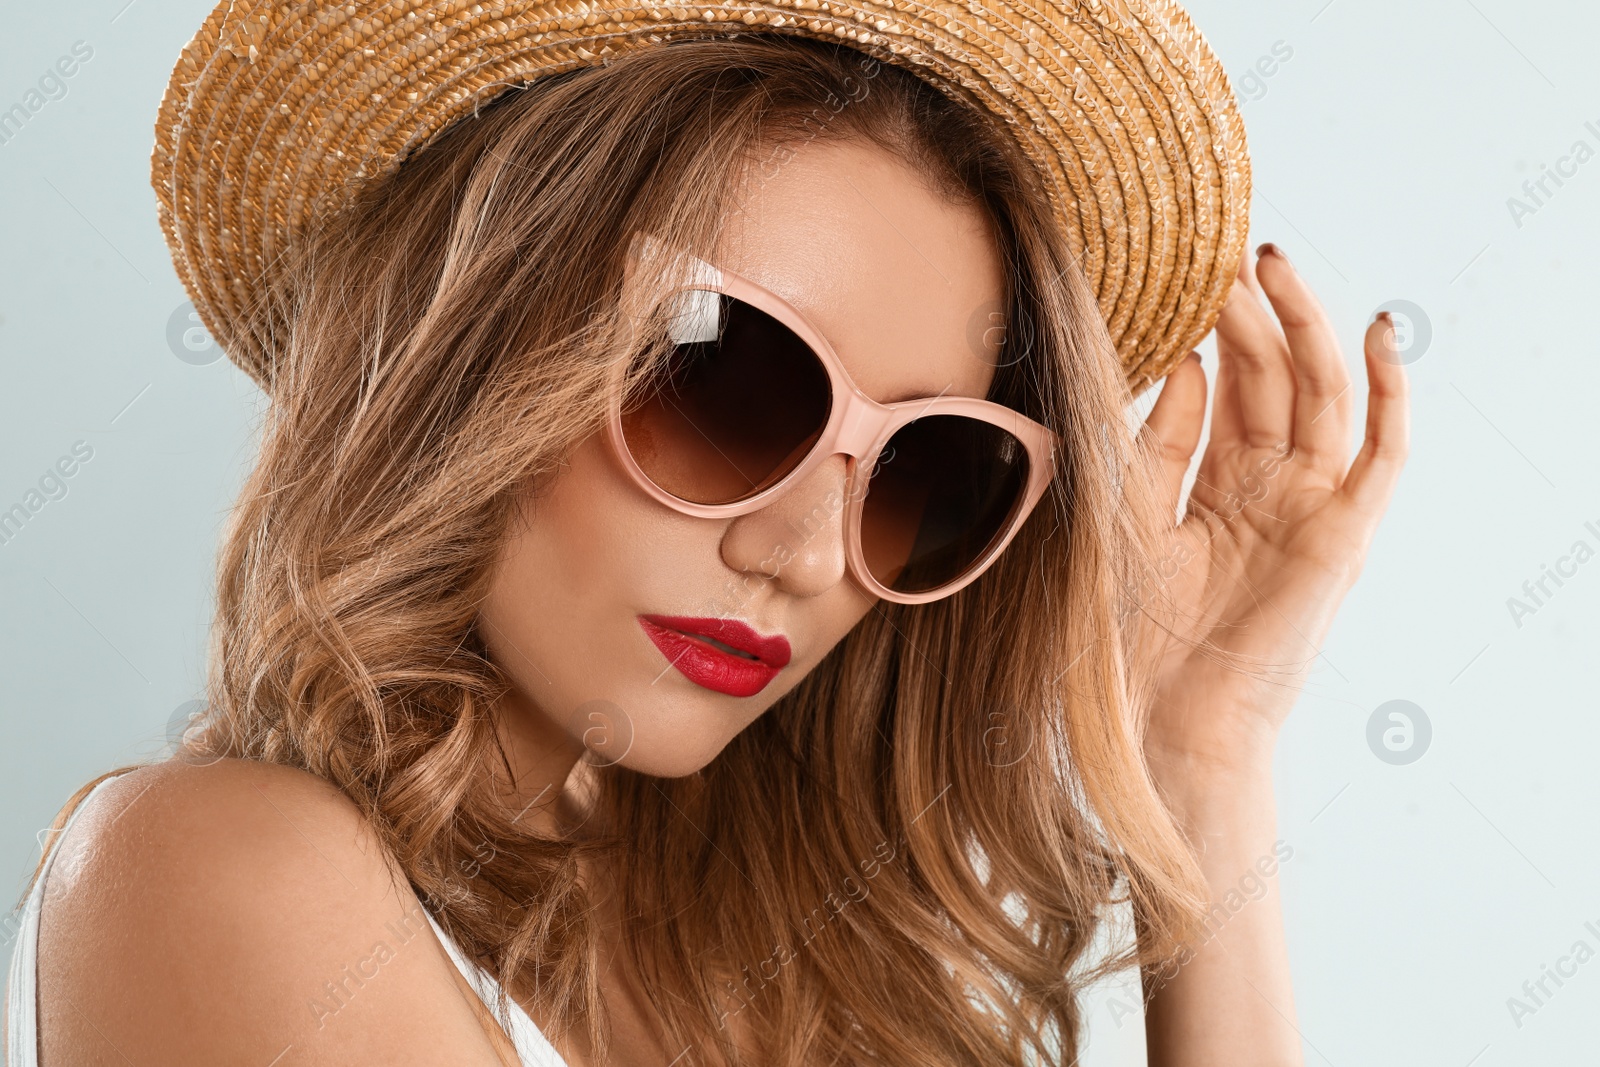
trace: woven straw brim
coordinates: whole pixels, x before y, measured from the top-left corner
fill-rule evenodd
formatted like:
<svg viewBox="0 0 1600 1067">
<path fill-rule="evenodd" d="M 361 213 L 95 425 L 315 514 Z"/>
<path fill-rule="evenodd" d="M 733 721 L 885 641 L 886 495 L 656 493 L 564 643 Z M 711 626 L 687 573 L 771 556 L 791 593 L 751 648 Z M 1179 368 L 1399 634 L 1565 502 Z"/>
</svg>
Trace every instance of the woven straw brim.
<svg viewBox="0 0 1600 1067">
<path fill-rule="evenodd" d="M 842 43 L 907 69 L 1000 115 L 1039 172 L 1110 330 L 1135 395 L 1162 376 L 1211 330 L 1246 244 L 1250 170 L 1238 105 L 1217 58 L 1181 8 L 1165 0 L 971 0 L 967 3 L 853 0 L 739 0 L 688 7 L 629 3 L 625 0 L 475 3 L 470 0 L 367 0 L 346 4 L 222 1 L 180 55 L 159 113 L 151 171 L 162 224 L 177 270 L 204 324 L 232 359 L 265 387 L 271 381 L 270 324 L 260 320 L 260 286 L 298 235 L 346 203 L 357 184 L 384 176 L 453 121 L 515 85 L 684 37 L 745 31 L 791 33 Z"/>
</svg>

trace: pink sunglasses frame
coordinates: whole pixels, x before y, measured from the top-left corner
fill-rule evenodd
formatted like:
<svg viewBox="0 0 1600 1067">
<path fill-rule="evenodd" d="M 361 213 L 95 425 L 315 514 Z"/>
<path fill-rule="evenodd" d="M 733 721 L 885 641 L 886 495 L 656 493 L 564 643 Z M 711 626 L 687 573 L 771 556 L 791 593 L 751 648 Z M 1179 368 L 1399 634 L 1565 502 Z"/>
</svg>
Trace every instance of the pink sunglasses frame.
<svg viewBox="0 0 1600 1067">
<path fill-rule="evenodd" d="M 807 344 L 828 373 L 832 388 L 831 411 L 819 439 L 802 461 L 777 482 L 749 498 L 730 504 L 701 504 L 682 499 L 657 486 L 639 466 L 627 447 L 622 426 L 621 367 L 609 395 L 608 434 L 612 449 L 624 470 L 651 498 L 683 514 L 706 518 L 733 518 L 762 509 L 834 454 L 848 456 L 844 532 L 848 568 L 854 580 L 869 594 L 895 603 L 924 604 L 952 595 L 981 576 L 1003 552 L 1039 503 L 1055 474 L 1060 437 L 1045 426 L 1005 406 L 977 398 L 940 396 L 880 404 L 866 395 L 850 377 L 832 346 L 799 310 L 774 293 L 745 278 L 684 252 L 693 276 L 663 292 L 653 307 L 684 290 L 711 290 L 748 303 L 782 322 Z M 863 505 L 870 482 L 860 484 L 861 470 L 874 471 L 883 448 L 902 426 L 930 414 L 961 415 L 998 426 L 1022 443 L 1029 457 L 1028 480 L 1007 524 L 983 555 L 961 576 L 941 586 L 919 593 L 896 592 L 875 579 L 867 567 L 860 535 Z M 660 247 L 654 238 L 646 237 L 646 249 Z"/>
</svg>

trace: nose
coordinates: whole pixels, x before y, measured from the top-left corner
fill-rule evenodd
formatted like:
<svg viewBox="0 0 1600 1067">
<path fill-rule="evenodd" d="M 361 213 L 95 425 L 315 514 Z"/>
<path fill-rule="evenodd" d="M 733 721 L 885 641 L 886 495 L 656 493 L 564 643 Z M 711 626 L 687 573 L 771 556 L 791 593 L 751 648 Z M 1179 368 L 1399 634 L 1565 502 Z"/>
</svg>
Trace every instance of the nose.
<svg viewBox="0 0 1600 1067">
<path fill-rule="evenodd" d="M 850 459 L 842 453 L 831 456 L 766 506 L 730 521 L 722 540 L 722 552 L 725 563 L 736 570 L 775 582 L 782 590 L 796 596 L 811 597 L 827 591 L 844 578 L 847 565 L 843 531 Z"/>
</svg>

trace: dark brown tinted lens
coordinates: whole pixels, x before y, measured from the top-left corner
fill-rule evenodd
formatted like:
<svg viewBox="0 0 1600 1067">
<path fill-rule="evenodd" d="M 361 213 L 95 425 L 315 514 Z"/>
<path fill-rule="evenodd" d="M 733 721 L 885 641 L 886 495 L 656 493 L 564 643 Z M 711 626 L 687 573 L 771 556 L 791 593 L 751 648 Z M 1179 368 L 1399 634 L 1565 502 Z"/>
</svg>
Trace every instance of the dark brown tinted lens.
<svg viewBox="0 0 1600 1067">
<path fill-rule="evenodd" d="M 683 500 L 701 504 L 730 504 L 746 499 L 780 481 L 804 459 L 823 431 L 831 410 L 831 382 L 819 358 L 793 331 L 765 312 L 735 298 L 711 290 L 691 289 L 677 292 L 662 311 L 672 348 L 663 372 L 626 409 L 621 422 L 628 451 L 651 482 Z"/>
<path fill-rule="evenodd" d="M 861 539 L 868 570 L 883 586 L 900 593 L 923 593 L 960 578 L 983 556 L 1004 529 L 1023 496 L 1029 475 L 1028 453 L 1020 441 L 999 426 L 964 416 L 934 414 L 909 423 L 894 434 L 879 458 L 863 502 Z"/>
</svg>

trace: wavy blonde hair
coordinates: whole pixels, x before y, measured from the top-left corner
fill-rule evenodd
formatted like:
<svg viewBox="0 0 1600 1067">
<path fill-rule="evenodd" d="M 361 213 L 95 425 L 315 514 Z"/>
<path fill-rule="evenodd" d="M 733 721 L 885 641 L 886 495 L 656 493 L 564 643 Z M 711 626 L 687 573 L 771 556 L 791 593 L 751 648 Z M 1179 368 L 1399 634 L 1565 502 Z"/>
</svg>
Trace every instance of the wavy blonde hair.
<svg viewBox="0 0 1600 1067">
<path fill-rule="evenodd" d="M 222 545 L 205 729 L 189 733 L 185 754 L 240 757 L 300 767 L 334 783 L 361 808 L 417 892 L 463 948 L 561 1029 L 581 1025 L 602 1049 L 606 1032 L 595 967 L 596 926 L 577 859 L 607 863 L 622 891 L 626 940 L 669 1041 L 718 1052 L 728 1065 L 757 1063 L 730 1043 L 727 1017 L 739 1013 L 768 1065 L 878 1061 L 939 1065 L 1075 1061 L 1082 984 L 1115 969 L 1167 958 L 1196 925 L 1203 883 L 1142 762 L 1141 736 L 1153 665 L 1147 633 L 1163 509 L 1125 415 L 1129 394 L 1099 311 L 1033 171 L 994 118 L 911 74 L 843 46 L 749 34 L 669 45 L 509 91 L 435 140 L 306 243 L 280 286 L 262 294 L 277 367 L 259 456 Z M 505 809 L 494 713 L 509 684 L 474 632 L 489 570 L 523 493 L 550 477 L 572 447 L 600 429 L 606 375 L 629 353 L 620 298 L 628 237 L 640 229 L 712 253 L 732 185 L 778 167 L 798 140 L 862 137 L 903 158 L 954 201 L 979 206 L 994 223 L 1008 279 L 1004 359 L 989 395 L 1056 429 L 1066 443 L 1059 477 L 1009 549 L 981 579 L 950 598 L 923 606 L 880 604 L 797 686 L 696 775 L 661 781 L 614 766 L 594 771 L 597 837 L 542 837 Z M 1142 937 L 1098 961 L 1088 950 L 1110 904 L 1131 899 Z"/>
</svg>

